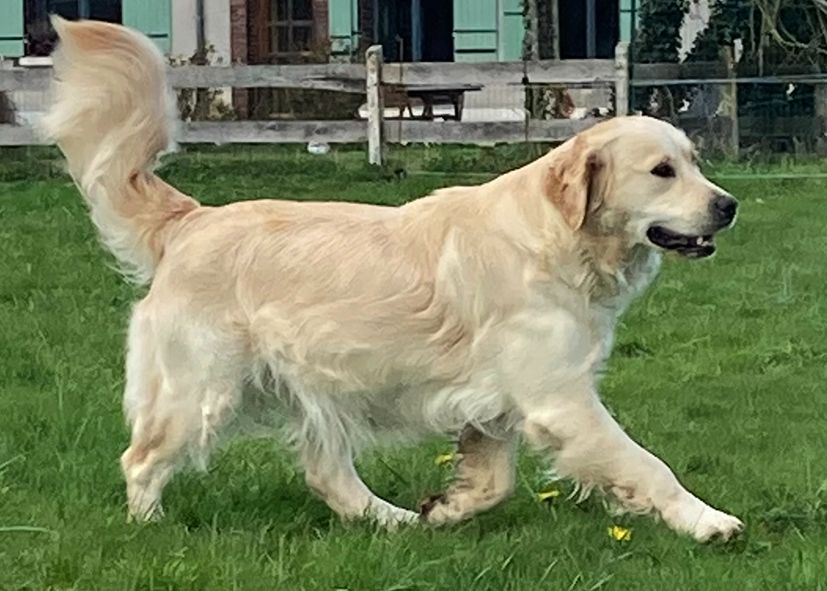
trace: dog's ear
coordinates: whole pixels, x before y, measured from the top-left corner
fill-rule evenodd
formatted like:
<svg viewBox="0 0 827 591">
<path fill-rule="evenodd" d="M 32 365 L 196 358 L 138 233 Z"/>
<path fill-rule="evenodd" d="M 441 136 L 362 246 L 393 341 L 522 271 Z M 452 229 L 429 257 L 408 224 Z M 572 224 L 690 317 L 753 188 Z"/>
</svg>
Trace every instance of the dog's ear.
<svg viewBox="0 0 827 591">
<path fill-rule="evenodd" d="M 563 151 L 559 158 L 555 159 L 549 171 L 546 186 L 547 197 L 560 212 L 566 222 L 572 230 L 579 230 L 584 223 L 588 212 L 595 210 L 598 205 L 599 196 L 593 195 L 592 189 L 595 182 L 595 177 L 603 165 L 596 150 L 588 146 L 584 140 L 578 138 L 569 146 L 560 147 Z"/>
</svg>

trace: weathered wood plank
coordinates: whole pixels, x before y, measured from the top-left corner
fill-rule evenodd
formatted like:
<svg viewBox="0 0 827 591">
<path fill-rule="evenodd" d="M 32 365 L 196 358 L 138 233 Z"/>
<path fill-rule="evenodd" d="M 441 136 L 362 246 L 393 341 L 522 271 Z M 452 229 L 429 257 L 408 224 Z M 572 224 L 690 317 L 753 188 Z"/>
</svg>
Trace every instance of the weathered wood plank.
<svg viewBox="0 0 827 591">
<path fill-rule="evenodd" d="M 14 68 L 12 69 L 0 69 L 0 92 L 17 91 L 44 91 L 48 89 L 52 75 L 52 68 Z"/>
<path fill-rule="evenodd" d="M 18 146 L 43 145 L 47 143 L 42 140 L 34 129 L 30 127 L 16 126 L 5 124 L 0 125 L 0 146 Z"/>
<path fill-rule="evenodd" d="M 551 142 L 563 141 L 590 127 L 600 120 L 594 119 L 580 120 L 532 120 L 527 123 L 518 121 L 498 122 L 475 122 L 398 120 L 385 123 L 385 136 L 387 141 L 395 143 L 441 143 L 489 145 L 498 143 Z"/>
<path fill-rule="evenodd" d="M 629 56 L 630 42 L 621 42 L 616 46 L 615 59 L 615 113 L 619 116 L 624 116 L 628 114 L 629 108 Z"/>
<path fill-rule="evenodd" d="M 366 51 L 366 62 L 367 82 L 366 86 L 368 117 L 367 127 L 368 147 L 368 160 L 371 165 L 381 165 L 383 161 L 384 146 L 383 125 L 384 103 L 383 99 L 382 86 L 383 53 L 381 45 L 373 45 Z"/>
<path fill-rule="evenodd" d="M 225 122 L 191 122 L 181 124 L 177 140 L 183 144 L 191 143 L 222 144 L 245 143 L 306 143 L 312 141 L 319 141 L 331 143 L 358 143 L 366 141 L 367 137 L 365 123 L 358 121 L 227 121 Z M 12 146 L 41 145 L 45 143 L 31 127 L 0 125 L 0 146 Z"/>
<path fill-rule="evenodd" d="M 354 93 L 365 93 L 365 69 L 363 65 L 353 64 L 287 65 L 273 65 L 253 66 L 240 64 L 228 67 L 210 66 L 177 66 L 168 68 L 168 74 L 171 85 L 175 88 L 199 88 L 222 87 L 247 88 L 300 88 L 329 90 Z M 52 75 L 52 68 L 15 68 L 0 70 L 0 91 L 42 91 L 48 88 Z"/>
<path fill-rule="evenodd" d="M 615 78 L 613 60 L 544 60 L 531 62 L 480 62 L 430 63 L 426 62 L 385 64 L 383 71 L 384 82 L 425 85 L 471 84 L 494 85 L 547 84 L 551 83 L 566 84 L 584 84 L 612 83 Z"/>
<path fill-rule="evenodd" d="M 382 76 L 387 82 L 425 85 L 458 84 L 507 85 L 559 83 L 563 84 L 584 84 L 613 83 L 615 76 L 612 60 L 583 60 L 549 61 L 532 62 L 438 63 L 385 64 Z M 357 93 L 365 93 L 365 66 L 354 64 L 326 64 L 322 65 L 275 65 L 259 66 L 235 65 L 230 67 L 178 65 L 169 69 L 170 84 L 176 88 L 232 87 L 237 88 L 312 88 Z M 0 70 L 0 91 L 19 90 L 45 90 L 51 77 L 51 68 Z"/>
<path fill-rule="evenodd" d="M 313 65 L 247 65 L 237 64 L 229 67 L 184 65 L 169 68 L 169 78 L 173 88 L 198 88 L 221 87 L 248 88 L 300 88 L 330 90 L 355 93 L 365 93 L 365 66 L 358 64 L 340 64 L 332 63 Z"/>
<path fill-rule="evenodd" d="M 557 61 L 545 60 L 533 62 L 435 63 L 386 64 L 383 69 L 383 79 L 391 83 L 430 85 L 455 84 L 510 85 L 549 83 L 579 85 L 613 83 L 615 79 L 613 60 L 575 60 Z M 356 93 L 365 93 L 366 67 L 358 64 L 282 65 L 251 66 L 239 64 L 227 67 L 183 65 L 168 68 L 170 82 L 174 88 L 199 88 L 222 87 L 247 88 L 297 88 L 320 89 Z M 0 70 L 0 91 L 23 90 L 30 91 L 47 90 L 52 73 L 51 68 L 16 68 L 8 70 Z"/>
<path fill-rule="evenodd" d="M 425 121 L 409 120 L 384 122 L 385 141 L 413 143 L 459 143 L 488 145 L 498 143 L 537 142 L 551 142 L 562 141 L 591 126 L 597 119 L 581 120 L 560 120 L 520 122 L 485 122 Z M 359 143 L 367 141 L 367 128 L 364 121 L 227 121 L 223 122 L 191 122 L 182 124 L 178 140 L 182 144 L 191 143 L 226 144 L 239 143 L 306 143 L 312 141 L 319 141 L 331 143 Z M 32 128 L 7 125 L 0 125 L 0 146 L 15 146 L 43 144 Z"/>
<path fill-rule="evenodd" d="M 178 141 L 182 143 L 199 143 L 220 144 L 243 143 L 306 143 L 312 141 L 335 143 L 350 143 L 365 142 L 367 138 L 366 124 L 361 121 L 228 121 L 224 122 L 190 122 L 182 125 Z M 2 143 L 2 134 L 0 134 L 0 143 Z"/>
</svg>

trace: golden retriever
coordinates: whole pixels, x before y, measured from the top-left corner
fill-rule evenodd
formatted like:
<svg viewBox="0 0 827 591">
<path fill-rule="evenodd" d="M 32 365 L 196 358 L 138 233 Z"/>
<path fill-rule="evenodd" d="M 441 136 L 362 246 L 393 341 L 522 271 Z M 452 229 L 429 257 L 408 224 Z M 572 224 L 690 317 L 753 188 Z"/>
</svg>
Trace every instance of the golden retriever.
<svg viewBox="0 0 827 591">
<path fill-rule="evenodd" d="M 448 188 L 398 208 L 343 203 L 251 201 L 210 208 L 172 188 L 151 171 L 158 154 L 170 144 L 175 113 L 162 56 L 145 36 L 124 27 L 90 21 L 73 23 L 54 19 L 62 43 L 55 56 L 54 103 L 43 121 L 44 131 L 59 145 L 103 240 L 132 278 L 151 284 L 147 296 L 134 306 L 128 332 L 125 408 L 132 441 L 122 457 L 130 515 L 142 519 L 159 515 L 162 490 L 186 455 L 203 462 L 216 437 L 232 418 L 281 419 L 311 487 L 342 518 L 371 518 L 386 526 L 415 521 L 437 524 L 461 521 L 504 500 L 514 490 L 517 439 L 549 453 L 559 474 L 575 481 L 584 495 L 595 488 L 613 496 L 627 510 L 656 515 L 674 529 L 701 539 L 732 536 L 743 527 L 739 520 L 708 505 L 686 490 L 663 462 L 629 438 L 606 411 L 597 394 L 598 369 L 609 354 L 617 318 L 656 275 L 664 249 L 697 259 L 714 253 L 713 235 L 733 223 L 738 202 L 700 174 L 687 136 L 666 123 L 642 117 L 619 118 L 595 126 L 533 162 L 483 185 Z M 414 436 L 431 432 L 460 434 L 455 479 L 443 494 L 427 499 L 416 513 L 377 497 L 357 475 L 352 459 L 360 447 L 387 436 Z"/>
</svg>

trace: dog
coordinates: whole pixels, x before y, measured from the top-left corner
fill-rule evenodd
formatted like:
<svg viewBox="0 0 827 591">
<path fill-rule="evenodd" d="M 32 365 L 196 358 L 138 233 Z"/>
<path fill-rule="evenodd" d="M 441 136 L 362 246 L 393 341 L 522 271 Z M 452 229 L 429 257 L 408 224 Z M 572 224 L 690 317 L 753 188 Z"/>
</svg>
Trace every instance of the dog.
<svg viewBox="0 0 827 591">
<path fill-rule="evenodd" d="M 687 136 L 666 123 L 640 116 L 617 118 L 596 125 L 531 163 L 482 185 L 447 188 L 397 208 L 358 204 L 259 200 L 208 208 L 175 189 L 152 172 L 154 161 L 171 144 L 176 105 L 167 85 L 163 57 L 146 36 L 117 24 L 53 19 L 61 42 L 55 56 L 55 96 L 42 129 L 60 147 L 103 241 L 129 277 L 150 287 L 134 307 L 128 329 L 124 405 L 132 440 L 121 458 L 130 515 L 141 520 L 160 516 L 163 488 L 186 457 L 204 465 L 210 448 L 229 423 L 249 416 L 285 429 L 311 489 L 344 519 L 368 518 L 390 528 L 403 523 L 447 524 L 464 520 L 505 500 L 515 488 L 515 455 L 519 439 L 548 454 L 557 473 L 574 481 L 584 495 L 595 489 L 612 496 L 628 511 L 653 514 L 675 530 L 701 540 L 732 537 L 743 528 L 740 520 L 710 506 L 684 488 L 666 464 L 628 437 L 602 405 L 597 390 L 599 369 L 610 353 L 617 318 L 656 276 L 664 250 L 691 258 L 709 257 L 715 250 L 714 235 L 734 223 L 738 201 L 702 176 Z M 455 481 L 415 511 L 397 507 L 371 492 L 356 473 L 352 459 L 359 449 L 388 437 L 414 437 L 433 432 L 459 434 Z"/>
</svg>

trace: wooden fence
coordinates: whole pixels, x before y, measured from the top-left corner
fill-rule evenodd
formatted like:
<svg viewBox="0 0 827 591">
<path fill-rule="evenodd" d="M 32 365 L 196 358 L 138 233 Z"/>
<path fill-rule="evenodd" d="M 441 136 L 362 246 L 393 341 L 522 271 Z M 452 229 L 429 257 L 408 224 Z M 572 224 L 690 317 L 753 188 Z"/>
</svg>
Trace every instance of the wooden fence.
<svg viewBox="0 0 827 591">
<path fill-rule="evenodd" d="M 628 44 L 619 44 L 614 60 L 582 60 L 473 63 L 383 63 L 380 46 L 373 47 L 367 53 L 366 64 L 183 66 L 169 67 L 169 80 L 175 89 L 226 88 L 264 88 L 311 89 L 360 94 L 367 98 L 367 119 L 338 120 L 190 121 L 183 123 L 178 140 L 182 143 L 305 143 L 313 141 L 332 143 L 368 143 L 370 162 L 381 163 L 387 143 L 456 143 L 489 144 L 512 142 L 554 142 L 564 140 L 591 125 L 596 120 L 532 119 L 524 108 L 525 120 L 507 121 L 447 121 L 412 119 L 385 120 L 382 97 L 389 86 L 431 86 L 465 84 L 504 87 L 558 86 L 563 87 L 609 87 L 614 89 L 617 114 L 625 114 L 628 108 L 630 92 L 637 87 L 667 87 L 676 85 L 721 84 L 729 95 L 729 112 L 723 113 L 733 149 L 737 150 L 741 135 L 738 124 L 737 103 L 737 85 L 744 83 L 785 83 L 818 84 L 827 83 L 827 74 L 797 70 L 774 72 L 772 76 L 731 65 L 732 61 L 690 64 L 637 64 L 630 68 L 628 60 Z M 46 93 L 52 73 L 50 68 L 0 69 L 0 92 L 23 92 Z M 0 125 L 0 146 L 42 144 L 35 130 L 26 126 Z M 775 127 L 781 129 L 786 126 L 780 121 Z"/>
<path fill-rule="evenodd" d="M 477 121 L 397 120 L 391 124 L 383 118 L 382 98 L 384 85 L 438 86 L 448 84 L 468 84 L 524 87 L 528 85 L 553 84 L 564 86 L 615 86 L 618 97 L 628 96 L 627 45 L 619 47 L 618 60 L 586 60 L 474 63 L 382 63 L 380 46 L 370 48 L 366 65 L 356 64 L 285 65 L 177 66 L 168 68 L 170 84 L 176 89 L 221 88 L 271 88 L 327 90 L 367 95 L 368 119 L 297 121 L 288 120 L 268 121 L 187 121 L 182 124 L 178 140 L 182 143 L 304 143 L 314 141 L 332 143 L 368 142 L 372 162 L 381 162 L 382 146 L 387 142 L 410 143 L 493 143 L 536 141 L 550 142 L 565 140 L 591 124 L 586 121 L 559 120 Z M 13 68 L 0 71 L 0 92 L 23 92 L 46 93 L 52 74 L 51 68 Z M 43 144 L 35 129 L 26 126 L 0 125 L 0 146 Z"/>
</svg>

